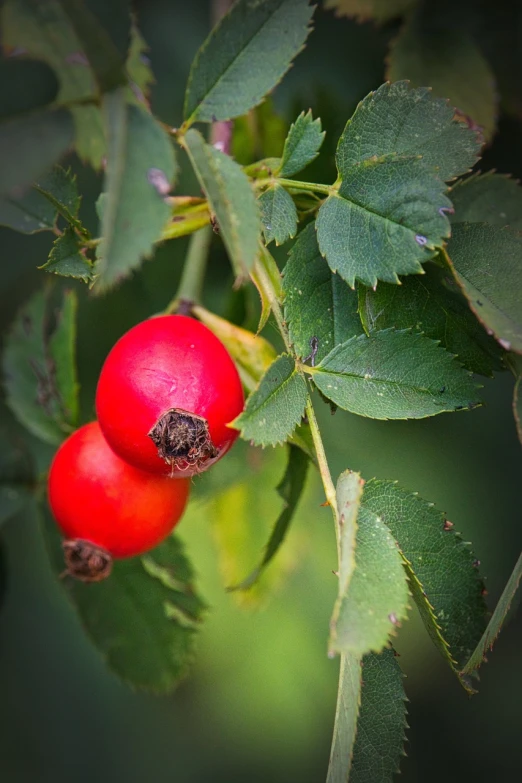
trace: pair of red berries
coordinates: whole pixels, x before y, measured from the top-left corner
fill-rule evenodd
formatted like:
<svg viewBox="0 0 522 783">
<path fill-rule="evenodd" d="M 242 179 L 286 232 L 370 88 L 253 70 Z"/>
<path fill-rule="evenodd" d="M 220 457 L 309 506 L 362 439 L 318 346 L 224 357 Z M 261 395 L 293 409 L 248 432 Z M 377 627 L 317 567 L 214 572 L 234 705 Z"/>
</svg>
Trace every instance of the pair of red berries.
<svg viewBox="0 0 522 783">
<path fill-rule="evenodd" d="M 225 347 L 206 326 L 188 316 L 170 315 L 152 318 L 133 327 L 112 348 L 101 371 L 96 394 L 97 421 L 81 427 L 62 444 L 54 458 L 49 475 L 49 502 L 56 520 L 66 538 L 63 545 L 68 572 L 84 581 L 97 581 L 109 575 L 113 559 L 142 554 L 160 543 L 180 520 L 189 496 L 190 477 L 207 469 L 225 454 L 238 436 L 238 432 L 227 425 L 241 412 L 244 402 L 241 382 L 235 366 Z"/>
</svg>

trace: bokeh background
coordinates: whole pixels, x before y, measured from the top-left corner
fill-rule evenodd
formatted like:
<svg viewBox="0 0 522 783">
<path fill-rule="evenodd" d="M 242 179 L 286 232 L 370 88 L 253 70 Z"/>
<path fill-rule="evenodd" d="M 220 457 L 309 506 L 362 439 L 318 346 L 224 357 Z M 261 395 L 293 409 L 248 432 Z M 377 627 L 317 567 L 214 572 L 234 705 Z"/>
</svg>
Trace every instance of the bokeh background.
<svg viewBox="0 0 522 783">
<path fill-rule="evenodd" d="M 133 692 L 112 675 L 86 637 L 61 588 L 51 574 L 40 532 L 33 518 L 15 517 L 3 528 L 0 553 L 0 581 L 4 586 L 0 616 L 0 781 L 7 783 L 91 783 L 156 781 L 160 783 L 321 782 L 326 774 L 335 705 L 338 663 L 326 657 L 328 622 L 336 590 L 334 532 L 317 477 L 311 474 L 287 542 L 255 606 L 241 605 L 224 590 L 228 580 L 219 554 L 229 527 L 245 538 L 244 574 L 255 562 L 267 530 L 281 507 L 274 489 L 284 469 L 284 453 L 273 450 L 246 455 L 239 445 L 212 477 L 196 482 L 192 507 L 179 529 L 198 574 L 198 586 L 209 606 L 192 672 L 172 695 L 159 697 Z M 317 400 L 333 473 L 350 466 L 365 476 L 396 479 L 444 509 L 479 557 L 493 607 L 522 547 L 521 480 L 522 457 L 511 414 L 512 379 L 505 373 L 484 384 L 485 406 L 475 411 L 418 422 L 377 422 L 338 412 L 335 417 Z M 403 781 L 514 781 L 522 774 L 522 622 L 516 619 L 505 629 L 481 674 L 480 694 L 468 699 L 431 644 L 414 611 L 397 641 L 406 678 L 410 728 Z M 288 125 L 300 110 L 312 108 L 327 129 L 326 153 L 310 173 L 321 181 L 331 181 L 336 139 L 359 99 L 382 82 L 387 44 L 395 32 L 320 14 L 307 48 L 274 94 L 274 107 Z M 176 290 L 187 242 L 180 239 L 159 248 L 153 261 L 113 293 L 97 299 L 78 286 L 81 298 L 78 353 L 84 421 L 92 418 L 96 376 L 111 345 L 131 325 L 164 307 Z M 157 82 L 152 90 L 152 109 L 165 122 L 179 125 L 184 87 L 191 60 L 209 28 L 209 9 L 205 3 L 149 0 L 137 4 L 139 25 L 150 47 L 150 58 Z M 28 237 L 0 230 L 1 327 L 4 332 L 20 304 L 41 285 L 44 274 L 35 268 L 45 261 L 50 242 L 46 234 Z M 224 315 L 252 326 L 255 322 L 254 297 L 231 293 L 232 275 L 218 239 L 213 246 L 204 302 Z M 521 123 L 501 116 L 499 132 L 480 166 L 522 175 Z M 102 184 L 100 178 L 71 157 L 84 198 L 82 210 L 86 223 L 97 229 L 93 204 Z M 185 172 L 177 192 L 198 192 Z M 260 472 L 254 490 L 247 480 L 250 467 Z M 221 492 L 218 512 L 212 497 Z M 267 338 L 277 338 L 268 326 Z"/>
</svg>

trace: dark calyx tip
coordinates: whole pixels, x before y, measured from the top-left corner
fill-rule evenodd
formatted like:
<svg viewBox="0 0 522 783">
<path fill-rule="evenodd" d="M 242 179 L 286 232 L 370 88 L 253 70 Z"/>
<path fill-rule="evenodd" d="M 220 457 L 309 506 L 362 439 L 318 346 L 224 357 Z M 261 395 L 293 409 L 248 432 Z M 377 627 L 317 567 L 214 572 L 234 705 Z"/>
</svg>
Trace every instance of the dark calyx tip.
<svg viewBox="0 0 522 783">
<path fill-rule="evenodd" d="M 181 471 L 194 467 L 199 467 L 209 460 L 217 456 L 218 452 L 214 446 L 210 437 L 207 419 L 181 409 L 172 408 L 161 416 L 148 434 L 158 449 L 158 455 L 169 465 Z"/>
<path fill-rule="evenodd" d="M 98 582 L 107 578 L 111 574 L 113 561 L 110 553 L 103 548 L 89 541 L 78 539 L 67 539 L 62 542 L 62 545 L 66 567 L 65 573 L 82 582 Z"/>
</svg>

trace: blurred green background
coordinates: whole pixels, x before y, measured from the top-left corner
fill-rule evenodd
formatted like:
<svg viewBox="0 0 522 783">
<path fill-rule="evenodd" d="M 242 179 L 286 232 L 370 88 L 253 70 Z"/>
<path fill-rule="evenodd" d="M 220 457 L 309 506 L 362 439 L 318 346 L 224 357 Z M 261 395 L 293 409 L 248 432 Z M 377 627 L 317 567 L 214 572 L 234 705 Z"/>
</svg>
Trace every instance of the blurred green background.
<svg viewBox="0 0 522 783">
<path fill-rule="evenodd" d="M 257 781 L 316 783 L 325 779 L 334 714 L 338 663 L 325 657 L 328 623 L 337 586 L 331 572 L 336 562 L 333 526 L 316 475 L 311 475 L 286 545 L 268 577 L 270 595 L 254 610 L 239 605 L 226 589 L 217 549 L 229 526 L 255 532 L 241 568 L 247 574 L 281 505 L 273 489 L 285 468 L 281 451 L 246 453 L 239 445 L 211 476 L 196 481 L 192 505 L 179 530 L 197 571 L 200 590 L 211 609 L 200 635 L 197 660 L 188 679 L 168 698 L 134 693 L 113 677 L 86 638 L 60 586 L 54 582 L 35 520 L 18 516 L 1 533 L 0 581 L 7 583 L 0 615 L 0 779 L 6 783 L 106 782 L 111 780 L 206 783 Z M 476 411 L 415 422 L 376 422 L 340 412 L 333 418 L 325 405 L 316 400 L 334 475 L 349 466 L 367 477 L 393 478 L 438 504 L 473 545 L 487 579 L 490 603 L 493 607 L 522 546 L 520 489 L 522 461 L 511 413 L 512 379 L 506 374 L 484 383 L 485 406 Z M 504 631 L 481 676 L 480 694 L 469 701 L 429 641 L 414 612 L 396 643 L 406 675 L 410 729 L 403 781 L 512 781 L 522 772 L 522 674 L 520 664 L 522 622 L 515 620 Z M 308 46 L 274 95 L 275 106 L 288 124 L 300 110 L 312 108 L 328 130 L 326 159 L 314 166 L 313 176 L 324 182 L 331 176 L 336 139 L 359 99 L 382 82 L 387 42 L 394 33 L 320 14 Z M 78 286 L 81 296 L 78 355 L 84 420 L 92 418 L 96 376 L 111 345 L 129 326 L 165 306 L 175 291 L 187 242 L 180 239 L 159 248 L 154 260 L 112 294 L 97 299 Z M 152 108 L 161 119 L 174 125 L 180 121 L 184 87 L 192 57 L 209 27 L 207 4 L 151 0 L 137 4 L 138 21 L 150 48 L 150 58 L 157 82 L 152 91 Z M 28 237 L 1 229 L 1 325 L 4 332 L 19 306 L 44 280 L 37 268 L 45 260 L 50 241 L 47 235 Z M 218 239 L 213 246 L 205 302 L 229 317 L 251 316 L 250 297 L 231 293 L 232 275 Z M 501 119 L 499 132 L 481 167 L 522 175 L 521 126 L 516 120 Z M 262 465 L 261 479 L 243 502 L 244 513 L 238 521 L 241 499 L 230 490 L 214 504 L 212 491 L 245 471 L 245 465 Z M 101 179 L 71 158 L 78 173 L 85 221 L 95 229 L 94 203 Z M 184 175 L 176 192 L 197 192 L 193 181 Z M 266 337 L 276 338 L 270 326 Z"/>
</svg>

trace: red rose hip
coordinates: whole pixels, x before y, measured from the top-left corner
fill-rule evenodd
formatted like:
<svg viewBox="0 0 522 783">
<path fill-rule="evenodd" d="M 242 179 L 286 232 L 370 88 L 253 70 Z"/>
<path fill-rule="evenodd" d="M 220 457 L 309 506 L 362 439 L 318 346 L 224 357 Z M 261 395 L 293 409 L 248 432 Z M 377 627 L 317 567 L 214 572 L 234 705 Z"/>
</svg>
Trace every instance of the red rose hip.
<svg viewBox="0 0 522 783">
<path fill-rule="evenodd" d="M 137 325 L 120 338 L 110 352 L 101 371 L 96 396 L 96 408 L 100 426 L 110 446 L 119 456 L 140 469 L 171 476 L 190 476 L 205 470 L 225 454 L 238 436 L 238 432 L 227 426 L 243 409 L 244 399 L 241 382 L 234 363 L 221 341 L 203 324 L 192 318 L 180 315 L 168 315 L 149 319 Z"/>
<path fill-rule="evenodd" d="M 66 538 L 63 544 L 68 573 L 84 581 L 98 581 L 109 575 L 113 558 L 123 558 L 141 554 L 156 546 L 166 537 L 181 518 L 189 496 L 190 483 L 188 479 L 174 480 L 137 469 L 120 459 L 108 446 L 96 421 L 74 432 L 59 448 L 51 465 L 48 481 L 49 504 L 58 525 Z"/>
</svg>

